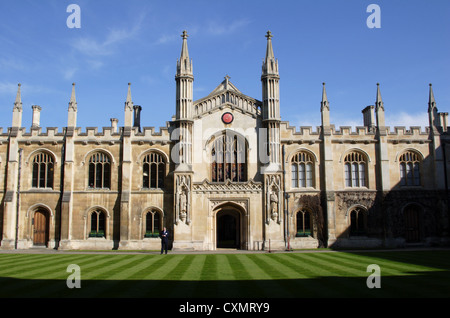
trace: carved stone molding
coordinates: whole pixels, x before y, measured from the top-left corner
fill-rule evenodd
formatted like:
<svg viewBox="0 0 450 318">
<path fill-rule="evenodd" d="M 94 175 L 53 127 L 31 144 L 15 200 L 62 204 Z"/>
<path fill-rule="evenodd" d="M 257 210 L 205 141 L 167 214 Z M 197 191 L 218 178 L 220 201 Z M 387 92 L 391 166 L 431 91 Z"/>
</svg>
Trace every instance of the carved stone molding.
<svg viewBox="0 0 450 318">
<path fill-rule="evenodd" d="M 220 183 L 212 183 L 206 180 L 200 183 L 193 183 L 193 192 L 216 193 L 258 193 L 262 191 L 262 183 L 253 181 L 252 179 L 246 182 L 233 182 L 228 179 L 227 181 Z"/>
<path fill-rule="evenodd" d="M 210 208 L 209 213 L 210 211 L 210 216 L 212 216 L 217 207 L 223 204 L 227 204 L 236 205 L 241 208 L 244 213 L 244 215 L 247 215 L 249 210 L 249 199 L 247 198 L 240 198 L 234 197 L 232 198 L 210 198 L 209 200 L 210 204 Z"/>
</svg>

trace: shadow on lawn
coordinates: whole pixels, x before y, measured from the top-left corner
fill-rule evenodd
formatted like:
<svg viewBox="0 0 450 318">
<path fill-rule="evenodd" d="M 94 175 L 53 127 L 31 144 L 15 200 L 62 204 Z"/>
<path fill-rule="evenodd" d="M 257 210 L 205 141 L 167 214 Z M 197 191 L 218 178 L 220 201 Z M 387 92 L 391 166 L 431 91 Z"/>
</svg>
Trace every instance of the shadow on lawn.
<svg viewBox="0 0 450 318">
<path fill-rule="evenodd" d="M 0 278 L 0 298 L 34 298 L 38 297 L 63 298 L 162 298 L 291 298 L 370 298 L 374 297 L 393 298 L 410 298 L 417 297 L 424 298 L 431 297 L 435 298 L 450 297 L 450 289 L 448 285 L 450 278 L 450 271 L 437 271 L 433 272 L 425 272 L 409 273 L 404 276 L 381 276 L 381 289 L 369 289 L 366 284 L 367 277 L 321 277 L 310 279 L 260 280 L 236 281 L 166 281 L 154 280 L 136 281 L 126 280 L 122 281 L 112 280 L 81 280 L 81 288 L 77 289 L 68 288 L 65 280 L 47 280 L 4 278 Z"/>
</svg>

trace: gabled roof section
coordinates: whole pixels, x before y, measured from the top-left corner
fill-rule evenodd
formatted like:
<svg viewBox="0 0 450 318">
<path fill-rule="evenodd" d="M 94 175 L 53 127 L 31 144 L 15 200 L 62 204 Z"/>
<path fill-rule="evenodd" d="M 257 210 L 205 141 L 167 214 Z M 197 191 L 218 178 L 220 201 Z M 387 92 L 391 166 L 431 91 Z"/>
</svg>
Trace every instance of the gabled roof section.
<svg viewBox="0 0 450 318">
<path fill-rule="evenodd" d="M 243 113 L 247 113 L 253 117 L 261 116 L 261 110 L 262 102 L 243 94 L 235 85 L 230 82 L 228 74 L 225 78 L 209 95 L 194 102 L 194 117 L 197 118 L 201 117 L 205 114 L 211 113 L 214 111 L 220 110 L 226 107 L 233 109 L 240 109 Z"/>
<path fill-rule="evenodd" d="M 237 86 L 233 85 L 229 80 L 231 78 L 227 75 L 226 74 L 224 81 L 215 88 L 208 96 L 212 95 L 216 95 L 219 92 L 226 90 L 228 90 L 236 92 L 242 94 L 236 87 Z"/>
</svg>

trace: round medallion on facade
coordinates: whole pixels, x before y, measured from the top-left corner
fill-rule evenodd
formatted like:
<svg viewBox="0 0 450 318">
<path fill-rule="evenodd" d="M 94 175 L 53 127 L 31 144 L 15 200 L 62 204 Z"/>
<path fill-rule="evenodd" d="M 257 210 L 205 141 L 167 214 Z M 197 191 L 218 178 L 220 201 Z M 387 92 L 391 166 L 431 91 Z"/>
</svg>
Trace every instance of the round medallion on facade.
<svg viewBox="0 0 450 318">
<path fill-rule="evenodd" d="M 222 115 L 222 120 L 225 124 L 229 124 L 233 121 L 234 117 L 233 116 L 230 112 L 227 112 Z"/>
</svg>

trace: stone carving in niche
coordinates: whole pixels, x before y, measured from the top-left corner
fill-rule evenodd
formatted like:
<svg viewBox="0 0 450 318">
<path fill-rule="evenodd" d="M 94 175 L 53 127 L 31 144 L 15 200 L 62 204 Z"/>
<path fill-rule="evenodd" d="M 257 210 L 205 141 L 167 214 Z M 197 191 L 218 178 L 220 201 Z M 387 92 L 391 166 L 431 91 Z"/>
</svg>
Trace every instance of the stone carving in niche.
<svg viewBox="0 0 450 318">
<path fill-rule="evenodd" d="M 271 219 L 277 223 L 281 223 L 281 217 L 282 213 L 281 202 L 282 195 L 281 190 L 281 176 L 276 174 L 267 176 L 265 181 L 266 195 L 266 223 L 269 224 Z"/>
<path fill-rule="evenodd" d="M 175 197 L 176 219 L 176 223 L 180 221 L 189 225 L 190 221 L 191 193 L 191 175 L 176 175 L 176 190 Z"/>
</svg>

